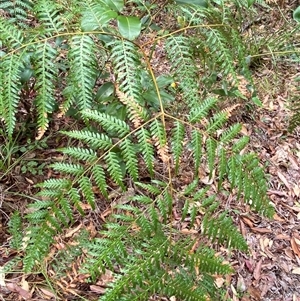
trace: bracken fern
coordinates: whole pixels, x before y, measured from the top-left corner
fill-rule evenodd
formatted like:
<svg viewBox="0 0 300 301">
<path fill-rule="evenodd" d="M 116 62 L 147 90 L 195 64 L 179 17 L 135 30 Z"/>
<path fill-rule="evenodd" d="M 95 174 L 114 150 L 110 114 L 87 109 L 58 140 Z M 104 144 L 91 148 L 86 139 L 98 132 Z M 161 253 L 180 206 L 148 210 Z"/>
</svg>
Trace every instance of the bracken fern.
<svg viewBox="0 0 300 301">
<path fill-rule="evenodd" d="M 85 4 L 75 1 L 74 6 L 82 8 L 81 20 L 76 20 L 76 14 L 57 6 L 54 1 L 41 1 L 32 8 L 40 25 L 33 33 L 40 33 L 33 39 L 29 31 L 22 31 L 6 19 L 0 20 L 0 38 L 6 50 L 1 59 L 1 114 L 9 136 L 13 135 L 16 109 L 22 87 L 19 82 L 19 72 L 24 69 L 22 59 L 24 53 L 31 51 L 35 80 L 38 138 L 44 135 L 49 125 L 49 119 L 58 103 L 61 117 L 70 109 L 76 108 L 77 114 L 85 123 L 85 128 L 61 132 L 78 144 L 60 149 L 67 160 L 52 164 L 52 168 L 59 176 L 38 185 L 41 190 L 26 216 L 29 226 L 24 230 L 25 240 L 21 247 L 24 253 L 23 266 L 26 273 L 37 267 L 47 255 L 56 236 L 74 223 L 75 211 L 85 214 L 86 208 L 95 209 L 100 201 L 110 202 L 112 193 L 117 190 L 123 197 L 111 205 L 111 211 L 97 237 L 81 241 L 80 246 L 86 254 L 82 269 L 88 273 L 93 281 L 108 269 L 112 272 L 114 278 L 101 300 L 148 300 L 151 295 L 174 296 L 182 300 L 204 300 L 217 298 L 213 275 L 230 273 L 232 269 L 209 247 L 209 242 L 246 251 L 247 243 L 233 223 L 229 207 L 224 210 L 221 199 L 227 189 L 237 201 L 243 200 L 259 213 L 272 217 L 273 210 L 267 197 L 267 181 L 256 155 L 248 152 L 246 147 L 249 139 L 241 133 L 241 125 L 229 123 L 230 110 L 218 110 L 225 99 L 214 94 L 200 76 L 213 72 L 222 72 L 222 82 L 230 77 L 236 86 L 242 68 L 248 67 L 243 61 L 238 67 L 236 60 L 245 60 L 245 50 L 237 28 L 230 26 L 232 16 L 230 7 L 223 5 L 223 12 L 209 4 L 208 8 L 170 4 L 168 10 L 175 17 L 178 12 L 184 17 L 188 28 L 157 37 L 163 42 L 177 89 L 177 96 L 188 109 L 181 115 L 174 115 L 162 99 L 156 77 L 142 42 L 132 41 L 131 34 L 136 20 L 126 16 L 127 26 L 118 17 L 123 8 L 123 1 L 89 0 Z M 97 101 L 97 88 L 105 83 L 113 83 L 113 100 L 106 98 L 101 105 L 108 106 L 117 104 L 126 107 L 125 116 L 116 111 L 100 110 Z M 140 70 L 146 70 L 149 87 L 156 92 L 160 110 L 148 107 L 143 97 L 143 78 Z M 192 174 L 184 184 L 180 182 L 185 159 Z M 180 229 L 182 223 L 197 236 L 189 238 Z M 17 235 L 18 221 L 16 215 L 11 222 L 11 231 Z M 55 97 L 58 86 L 63 88 L 63 100 L 58 101 Z M 61 65 L 56 64 L 61 53 L 65 53 Z M 206 43 L 195 43 L 195 38 L 206 39 Z M 174 224 L 174 209 L 179 217 Z M 66 75 L 63 80 L 59 76 L 60 72 Z M 64 42 L 57 41 L 60 36 Z"/>
</svg>

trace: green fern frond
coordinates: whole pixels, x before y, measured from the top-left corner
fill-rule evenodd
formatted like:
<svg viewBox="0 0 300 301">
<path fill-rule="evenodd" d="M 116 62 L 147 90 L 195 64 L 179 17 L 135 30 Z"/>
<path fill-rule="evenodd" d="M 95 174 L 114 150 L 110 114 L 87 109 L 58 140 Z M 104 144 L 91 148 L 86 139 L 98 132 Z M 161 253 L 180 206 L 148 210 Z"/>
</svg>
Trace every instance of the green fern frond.
<svg viewBox="0 0 300 301">
<path fill-rule="evenodd" d="M 228 120 L 227 113 L 225 112 L 222 112 L 214 114 L 213 118 L 211 118 L 208 125 L 207 126 L 206 131 L 210 134 L 212 134 L 222 127 L 226 122 Z"/>
<path fill-rule="evenodd" d="M 106 135 L 102 133 L 90 132 L 92 131 L 84 130 L 80 131 L 75 130 L 68 132 L 63 131 L 61 132 L 69 137 L 74 138 L 80 140 L 84 142 L 89 146 L 95 149 L 101 149 L 106 150 L 112 147 L 113 146 L 112 139 L 110 138 Z"/>
<path fill-rule="evenodd" d="M 202 225 L 203 229 L 203 234 L 208 236 L 213 242 L 218 241 L 218 243 L 224 244 L 228 247 L 234 248 L 238 248 L 244 251 L 248 249 L 247 243 L 241 234 L 240 234 L 230 218 L 226 216 L 228 214 L 225 212 L 220 215 L 216 217 L 209 215 L 205 215 L 203 221 Z"/>
<path fill-rule="evenodd" d="M 82 176 L 78 181 L 79 184 L 83 195 L 85 200 L 86 200 L 93 210 L 95 209 L 95 198 L 92 185 L 90 180 L 88 177 L 84 176 Z"/>
<path fill-rule="evenodd" d="M 76 188 L 72 187 L 68 192 L 68 199 L 74 204 L 76 208 L 82 216 L 83 214 L 84 216 L 84 212 L 81 206 L 81 200 L 79 192 Z"/>
<path fill-rule="evenodd" d="M 4 121 L 6 125 L 6 130 L 9 137 L 11 137 L 13 133 L 15 125 L 16 120 L 15 116 L 20 97 L 19 95 L 20 87 L 20 78 L 19 80 L 20 72 L 20 68 L 22 67 L 22 63 L 18 55 L 12 55 L 3 58 L 0 62 L 0 81 L 1 85 L 0 94 L 0 116 Z"/>
<path fill-rule="evenodd" d="M 93 166 L 92 170 L 92 174 L 94 179 L 97 186 L 100 190 L 104 197 L 108 198 L 108 191 L 107 193 L 108 186 L 106 182 L 106 176 L 104 170 L 101 165 L 97 164 Z"/>
<path fill-rule="evenodd" d="M 9 233 L 12 235 L 12 239 L 10 241 L 10 246 L 14 249 L 20 249 L 22 245 L 22 236 L 23 238 L 22 229 L 22 220 L 20 215 L 19 212 L 15 212 L 10 218 L 8 225 L 9 228 L 8 229 Z"/>
<path fill-rule="evenodd" d="M 206 141 L 207 158 L 208 162 L 209 173 L 209 178 L 211 178 L 213 170 L 215 166 L 215 162 L 216 154 L 217 145 L 216 141 L 212 138 L 209 137 Z"/>
<path fill-rule="evenodd" d="M 193 108 L 192 109 L 189 116 L 189 120 L 192 124 L 193 123 L 199 122 L 204 116 L 205 118 L 209 111 L 209 110 L 213 108 L 218 101 L 218 99 L 214 97 L 210 98 L 208 98 L 201 102 L 200 105 L 196 106 Z"/>
<path fill-rule="evenodd" d="M 48 115 L 53 112 L 56 101 L 54 95 L 54 83 L 57 78 L 57 73 L 56 66 L 54 63 L 55 59 L 57 56 L 57 51 L 53 45 L 50 45 L 48 41 L 38 44 L 37 49 L 35 53 L 34 59 L 36 80 L 37 80 L 35 88 L 36 88 L 38 94 L 36 98 L 36 105 L 38 113 L 38 119 L 37 121 L 40 133 L 44 133 L 48 127 L 49 121 Z"/>
<path fill-rule="evenodd" d="M 110 115 L 96 111 L 90 110 L 84 110 L 83 112 L 82 110 L 82 114 L 86 119 L 97 121 L 105 130 L 113 135 L 117 135 L 120 137 L 122 137 L 129 133 L 130 129 L 127 123 L 122 120 Z"/>
<path fill-rule="evenodd" d="M 196 173 L 198 173 L 198 169 L 200 165 L 201 161 L 202 149 L 202 134 L 197 130 L 193 129 L 192 131 L 192 135 L 191 144 L 192 148 L 191 150 L 193 154 L 194 164 L 194 168 Z"/>
<path fill-rule="evenodd" d="M 232 141 L 240 132 L 242 128 L 242 125 L 237 123 L 237 124 L 232 125 L 231 127 L 223 132 L 220 138 L 220 142 L 223 143 L 227 143 Z"/>
<path fill-rule="evenodd" d="M 84 31 L 91 31 L 102 30 L 104 26 L 106 26 L 109 21 L 114 18 L 117 17 L 117 13 L 110 8 L 105 1 L 93 1 L 89 0 L 85 2 L 86 4 L 86 10 L 83 12 L 81 22 L 81 26 Z"/>
<path fill-rule="evenodd" d="M 133 101 L 141 104 L 141 85 L 138 80 L 137 76 L 136 76 L 140 60 L 137 49 L 134 44 L 129 41 L 121 39 L 123 40 L 114 40 L 111 45 L 112 47 L 112 56 L 111 58 L 114 64 L 115 71 L 118 77 L 119 89 L 128 97 L 132 98 Z"/>
<path fill-rule="evenodd" d="M 42 183 L 35 186 L 38 187 L 42 187 L 46 189 L 56 189 L 58 190 L 67 189 L 70 187 L 71 183 L 72 182 L 68 179 L 50 179 L 46 180 Z"/>
<path fill-rule="evenodd" d="M 34 10 L 36 12 L 38 20 L 43 27 L 44 32 L 47 33 L 51 33 L 55 32 L 57 34 L 61 31 L 65 30 L 64 24 L 63 22 L 59 11 L 56 2 L 55 2 L 51 0 L 41 0 L 36 3 Z"/>
<path fill-rule="evenodd" d="M 21 27 L 26 27 L 26 22 L 28 18 L 28 14 L 31 10 L 33 6 L 33 2 L 30 0 L 17 0 L 13 1 L 1 0 L 0 3 L 0 8 L 9 14 L 9 22 L 12 23 L 17 23 Z"/>
<path fill-rule="evenodd" d="M 64 148 L 59 151 L 61 151 L 66 155 L 68 155 L 76 159 L 86 161 L 90 163 L 92 163 L 96 161 L 98 157 L 96 152 L 88 148 L 72 147 L 67 147 L 69 148 Z"/>
<path fill-rule="evenodd" d="M 78 164 L 64 163 L 58 162 L 51 165 L 51 167 L 55 170 L 64 173 L 72 175 L 76 175 L 79 176 L 83 174 L 84 172 L 84 167 Z"/>
<path fill-rule="evenodd" d="M 148 130 L 144 128 L 142 128 L 138 130 L 136 134 L 138 139 L 140 150 L 142 154 L 144 160 L 146 164 L 148 170 L 151 175 L 153 174 L 154 153 L 154 151 L 153 147 L 151 143 L 151 138 L 150 134 Z"/>
<path fill-rule="evenodd" d="M 93 90 L 96 81 L 97 73 L 97 61 L 95 55 L 96 48 L 94 41 L 90 36 L 86 35 L 81 35 L 79 36 L 74 36 L 69 42 L 71 48 L 68 54 L 69 63 L 70 69 L 70 75 L 68 79 L 68 84 L 64 92 L 69 99 L 68 103 L 64 108 L 64 112 L 72 104 L 77 104 L 80 110 L 90 109 L 92 107 L 93 97 L 94 99 Z"/>
<path fill-rule="evenodd" d="M 120 164 L 120 158 L 113 152 L 108 152 L 104 159 L 107 164 L 107 169 L 110 175 L 115 182 L 116 183 L 124 190 L 125 190 L 125 187 L 123 183 L 123 173 Z"/>
<path fill-rule="evenodd" d="M 137 181 L 138 177 L 138 162 L 137 158 L 136 149 L 135 145 L 128 139 L 125 139 L 121 142 L 120 147 L 122 151 L 122 155 L 124 159 L 128 172 L 134 181 Z"/>
<path fill-rule="evenodd" d="M 224 148 L 221 148 L 218 155 L 219 157 L 218 177 L 218 190 L 220 190 L 222 186 L 223 181 L 227 171 L 227 159 L 226 152 Z"/>
<path fill-rule="evenodd" d="M 176 174 L 178 171 L 179 165 L 181 156 L 183 151 L 183 145 L 184 141 L 185 129 L 184 125 L 180 122 L 176 121 L 174 127 L 173 131 L 172 144 L 172 151 L 174 155 L 175 166 Z"/>
</svg>

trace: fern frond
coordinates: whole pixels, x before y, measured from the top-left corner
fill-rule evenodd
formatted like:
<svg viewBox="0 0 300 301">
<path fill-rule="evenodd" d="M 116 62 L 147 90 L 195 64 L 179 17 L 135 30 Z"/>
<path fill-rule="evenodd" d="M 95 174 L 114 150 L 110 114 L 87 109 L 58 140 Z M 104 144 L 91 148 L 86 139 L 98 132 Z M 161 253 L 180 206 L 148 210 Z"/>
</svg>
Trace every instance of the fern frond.
<svg viewBox="0 0 300 301">
<path fill-rule="evenodd" d="M 40 187 L 42 187 L 46 189 L 56 189 L 58 190 L 67 189 L 70 187 L 71 183 L 72 182 L 68 179 L 50 179 L 46 180 L 42 183 L 35 186 Z"/>
<path fill-rule="evenodd" d="M 82 15 L 81 26 L 84 31 L 91 31 L 102 30 L 105 25 L 112 19 L 116 17 L 117 17 L 117 13 L 110 8 L 105 1 L 94 1 L 88 0 L 84 3 L 86 3 L 86 9 L 83 13 Z"/>
<path fill-rule="evenodd" d="M 142 128 L 138 130 L 136 134 L 137 135 L 141 153 L 146 164 L 148 170 L 151 175 L 153 174 L 154 153 L 154 151 L 153 147 L 151 143 L 151 138 L 150 134 L 148 130 L 144 128 Z"/>
<path fill-rule="evenodd" d="M 68 192 L 68 200 L 69 198 L 70 202 L 73 202 L 76 208 L 82 216 L 83 214 L 84 216 L 84 212 L 82 208 L 80 203 L 81 201 L 80 195 L 78 190 L 77 189 L 73 187 Z"/>
<path fill-rule="evenodd" d="M 69 63 L 70 69 L 70 75 L 68 79 L 68 85 L 64 92 L 69 98 L 68 105 L 63 109 L 66 110 L 68 106 L 75 103 L 79 108 L 80 110 L 91 109 L 94 95 L 93 94 L 93 90 L 95 83 L 97 75 L 97 63 L 95 55 L 95 44 L 93 40 L 90 36 L 86 35 L 81 35 L 79 36 L 75 36 L 69 41 L 70 45 L 70 50 L 68 54 Z"/>
<path fill-rule="evenodd" d="M 110 115 L 96 111 L 90 110 L 84 110 L 83 112 L 82 110 L 82 114 L 86 119 L 97 121 L 105 130 L 113 135 L 114 134 L 119 135 L 117 136 L 122 137 L 126 135 L 130 130 L 130 129 L 127 123 L 122 120 Z"/>
<path fill-rule="evenodd" d="M 39 128 L 38 130 L 39 132 L 38 137 L 41 138 L 43 134 L 48 128 L 49 122 L 48 114 L 53 112 L 56 101 L 54 95 L 54 83 L 57 77 L 57 71 L 56 66 L 54 63 L 55 59 L 57 56 L 57 51 L 53 45 L 50 45 L 48 41 L 44 41 L 43 43 L 38 44 L 35 54 L 34 58 L 35 64 L 36 86 L 35 86 L 38 94 L 36 98 L 36 105 L 38 114 L 38 118 L 37 123 Z"/>
<path fill-rule="evenodd" d="M 36 3 L 34 9 L 37 15 L 39 22 L 43 25 L 43 29 L 46 33 L 50 33 L 54 32 L 57 34 L 61 31 L 65 30 L 63 22 L 59 11 L 56 2 L 55 2 L 51 0 L 41 0 Z"/>
<path fill-rule="evenodd" d="M 66 155 L 68 155 L 79 160 L 88 161 L 86 162 L 92 163 L 96 161 L 98 157 L 96 152 L 88 148 L 72 147 L 67 147 L 69 148 L 64 148 L 59 151 L 61 151 Z"/>
<path fill-rule="evenodd" d="M 213 108 L 218 101 L 218 99 L 214 97 L 210 98 L 208 98 L 201 102 L 200 105 L 196 106 L 194 106 L 191 110 L 189 117 L 189 121 L 192 123 L 194 123 L 198 122 L 208 114 L 209 110 Z"/>
<path fill-rule="evenodd" d="M 13 133 L 15 125 L 16 120 L 15 116 L 20 97 L 19 95 L 20 87 L 20 81 L 19 77 L 20 73 L 20 68 L 22 67 L 22 63 L 18 55 L 12 55 L 3 58 L 0 62 L 0 82 L 1 86 L 0 91 L 0 116 L 4 121 L 6 126 L 6 130 L 9 137 L 11 137 Z"/>
<path fill-rule="evenodd" d="M 209 173 L 209 178 L 211 178 L 213 170 L 215 166 L 215 162 L 216 154 L 217 145 L 216 141 L 212 138 L 209 137 L 206 141 L 207 158 L 208 162 L 208 166 L 210 174 Z"/>
<path fill-rule="evenodd" d="M 104 170 L 101 165 L 97 164 L 93 166 L 92 170 L 92 174 L 95 181 L 97 185 L 104 197 L 108 198 L 108 194 L 107 192 L 108 186 L 106 182 L 106 178 Z"/>
<path fill-rule="evenodd" d="M 212 134 L 222 127 L 226 122 L 228 118 L 227 117 L 227 113 L 225 112 L 222 112 L 214 114 L 213 118 L 211 118 L 208 125 L 207 126 L 206 131 L 210 134 Z"/>
<path fill-rule="evenodd" d="M 64 173 L 76 176 L 79 176 L 84 173 L 84 167 L 78 164 L 74 164 L 57 162 L 51 165 L 50 166 L 55 170 Z"/>
<path fill-rule="evenodd" d="M 77 131 L 79 130 L 74 130 L 69 132 L 63 131 L 61 132 L 69 137 L 77 139 L 86 143 L 86 144 L 92 148 L 97 149 L 107 150 L 113 146 L 112 139 L 110 138 L 106 135 L 102 133 L 90 132 L 92 131 L 85 130 Z"/>
<path fill-rule="evenodd" d="M 197 68 L 190 49 L 190 41 L 188 37 L 180 36 L 172 36 L 167 39 L 166 44 L 166 48 L 169 58 L 172 62 L 172 70 L 175 74 L 175 79 L 179 82 L 179 86 L 183 93 L 183 98 L 186 104 L 191 108 L 198 105 L 200 103 L 199 98 L 199 89 L 197 81 L 195 78 L 197 78 Z"/>
<path fill-rule="evenodd" d="M 203 141 L 202 134 L 197 130 L 193 129 L 192 134 L 191 145 L 192 149 L 191 150 L 193 154 L 195 170 L 196 173 L 198 173 L 198 169 L 200 165 L 202 152 L 202 139 Z"/>
<path fill-rule="evenodd" d="M 115 182 L 116 183 L 124 190 L 125 190 L 125 187 L 123 183 L 123 173 L 120 164 L 120 158 L 113 152 L 108 152 L 104 159 L 106 159 L 105 160 L 107 164 L 107 169 L 110 175 Z"/>
<path fill-rule="evenodd" d="M 86 200 L 93 210 L 95 209 L 95 198 L 92 185 L 90 180 L 88 177 L 84 176 L 82 176 L 78 181 L 79 184 L 83 195 Z"/>
<path fill-rule="evenodd" d="M 173 130 L 172 147 L 172 151 L 174 155 L 175 166 L 176 174 L 178 171 L 179 165 L 181 156 L 183 151 L 183 145 L 184 141 L 185 129 L 182 123 L 177 121 L 176 120 L 175 126 Z"/>
<path fill-rule="evenodd" d="M 11 1 L 1 0 L 0 3 L 0 9 L 4 10 L 6 12 L 10 15 L 9 20 L 10 23 L 16 23 L 21 27 L 25 27 L 27 26 L 25 22 L 26 22 L 28 18 L 28 14 L 31 10 L 33 6 L 33 2 L 30 0 L 19 0 Z"/>
<path fill-rule="evenodd" d="M 138 177 L 138 163 L 135 145 L 127 138 L 128 139 L 125 139 L 121 142 L 120 147 L 122 151 L 122 155 L 124 159 L 126 166 L 128 172 L 134 181 L 137 181 Z"/>
<path fill-rule="evenodd" d="M 9 232 L 12 236 L 12 238 L 10 242 L 10 246 L 15 249 L 20 249 L 22 245 L 22 236 L 23 238 L 22 231 L 22 220 L 20 215 L 19 212 L 16 212 L 12 215 L 11 216 L 8 225 L 9 229 L 8 230 Z"/>
<path fill-rule="evenodd" d="M 202 225 L 203 229 L 203 234 L 208 236 L 213 242 L 218 241 L 218 243 L 224 243 L 227 247 L 236 248 L 245 251 L 248 249 L 247 243 L 245 241 L 242 235 L 240 234 L 230 218 L 226 216 L 228 214 L 225 212 L 218 216 L 219 217 L 214 217 L 210 215 L 205 215 L 203 221 Z"/>
<path fill-rule="evenodd" d="M 242 128 L 242 125 L 237 123 L 237 124 L 232 125 L 231 127 L 223 132 L 220 138 L 220 142 L 223 143 L 227 143 L 233 140 L 240 132 Z"/>
<path fill-rule="evenodd" d="M 116 40 L 112 42 L 112 57 L 111 57 L 115 67 L 115 71 L 118 76 L 119 90 L 123 92 L 131 101 L 136 102 L 141 104 L 141 85 L 138 80 L 137 75 L 138 66 L 140 65 L 140 60 L 138 52 L 134 44 L 129 41 L 121 39 L 123 40 Z"/>
</svg>

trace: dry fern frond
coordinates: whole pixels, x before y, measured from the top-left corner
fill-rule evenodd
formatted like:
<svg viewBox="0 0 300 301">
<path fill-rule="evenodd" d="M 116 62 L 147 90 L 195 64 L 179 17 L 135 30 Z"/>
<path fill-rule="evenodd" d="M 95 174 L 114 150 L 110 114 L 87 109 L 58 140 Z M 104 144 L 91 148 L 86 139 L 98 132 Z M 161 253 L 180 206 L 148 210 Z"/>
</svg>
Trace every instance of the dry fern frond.
<svg viewBox="0 0 300 301">
<path fill-rule="evenodd" d="M 116 94 L 121 102 L 128 108 L 129 114 L 129 118 L 133 124 L 135 129 L 136 128 L 137 128 L 142 124 L 143 120 L 141 117 L 142 115 L 143 117 L 143 109 L 137 102 L 136 103 L 132 97 L 128 97 L 126 94 L 121 91 L 120 90 L 118 86 L 116 86 Z"/>
</svg>

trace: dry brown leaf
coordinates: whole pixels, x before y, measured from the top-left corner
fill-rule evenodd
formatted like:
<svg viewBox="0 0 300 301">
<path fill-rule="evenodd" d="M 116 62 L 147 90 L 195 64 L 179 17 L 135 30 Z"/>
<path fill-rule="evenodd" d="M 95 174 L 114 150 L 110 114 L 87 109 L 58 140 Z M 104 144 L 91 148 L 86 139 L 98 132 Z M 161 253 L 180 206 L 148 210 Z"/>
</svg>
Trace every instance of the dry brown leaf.
<svg viewBox="0 0 300 301">
<path fill-rule="evenodd" d="M 249 291 L 250 296 L 256 300 L 261 300 L 261 295 L 260 291 L 256 288 L 255 288 L 252 286 L 248 288 L 248 293 Z"/>
<path fill-rule="evenodd" d="M 250 228 L 253 228 L 253 224 L 251 220 L 245 217 L 242 217 L 243 222 L 247 224 Z"/>
<path fill-rule="evenodd" d="M 47 289 L 42 287 L 38 287 L 39 289 L 40 290 L 41 290 L 43 294 L 47 297 L 55 299 L 56 297 L 56 296 L 52 291 L 47 288 Z"/>
<path fill-rule="evenodd" d="M 253 232 L 262 233 L 262 234 L 265 233 L 269 233 L 273 232 L 269 229 L 265 228 L 252 227 L 251 229 Z"/>
<path fill-rule="evenodd" d="M 280 179 L 289 190 L 290 190 L 290 186 L 287 180 L 283 174 L 279 171 L 277 171 L 277 174 Z"/>
<path fill-rule="evenodd" d="M 97 285 L 90 285 L 90 289 L 91 291 L 96 293 L 100 295 L 104 295 L 106 290 L 105 288 Z"/>
<path fill-rule="evenodd" d="M 225 279 L 221 277 L 217 277 L 214 282 L 215 282 L 216 286 L 219 288 L 221 288 L 223 285 L 225 281 Z"/>
<path fill-rule="evenodd" d="M 293 237 L 291 239 L 291 246 L 294 253 L 299 257 L 300 257 L 300 242 L 297 238 Z"/>
<path fill-rule="evenodd" d="M 280 240 L 290 240 L 290 236 L 289 236 L 285 234 L 280 234 L 276 235 L 274 239 L 277 240 L 275 239 Z"/>
<path fill-rule="evenodd" d="M 69 238 L 73 236 L 75 233 L 79 231 L 82 226 L 82 224 L 79 224 L 76 228 L 72 229 L 71 229 L 68 231 L 67 232 L 65 236 L 65 238 Z"/>
<path fill-rule="evenodd" d="M 6 286 L 10 291 L 18 293 L 22 298 L 26 300 L 31 298 L 31 294 L 27 291 L 22 288 L 16 284 L 14 283 L 7 283 Z"/>
<path fill-rule="evenodd" d="M 259 261 L 255 267 L 254 271 L 253 272 L 253 276 L 255 280 L 258 280 L 260 278 L 261 274 L 262 259 L 260 260 Z"/>
<path fill-rule="evenodd" d="M 296 183 L 293 188 L 293 191 L 296 196 L 299 197 L 300 193 L 300 188 Z"/>
</svg>

